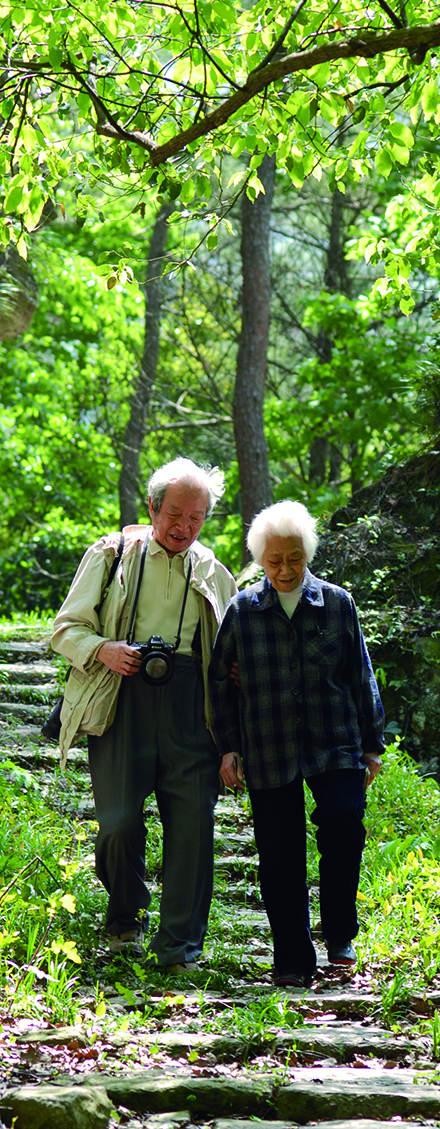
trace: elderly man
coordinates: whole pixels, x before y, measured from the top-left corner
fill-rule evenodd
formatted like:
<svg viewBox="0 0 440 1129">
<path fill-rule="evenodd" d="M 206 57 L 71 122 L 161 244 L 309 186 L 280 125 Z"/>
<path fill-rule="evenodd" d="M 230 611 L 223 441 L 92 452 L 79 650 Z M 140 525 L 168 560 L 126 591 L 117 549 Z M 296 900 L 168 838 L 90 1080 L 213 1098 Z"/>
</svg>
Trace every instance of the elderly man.
<svg viewBox="0 0 440 1129">
<path fill-rule="evenodd" d="M 160 925 L 149 947 L 159 967 L 191 967 L 202 951 L 212 892 L 213 856 L 213 818 L 218 786 L 218 756 L 209 730 L 210 716 L 207 675 L 214 637 L 228 601 L 237 588 L 231 575 L 209 550 L 196 540 L 205 520 L 223 491 L 223 474 L 216 468 L 205 470 L 186 458 L 178 458 L 155 472 L 149 483 L 149 510 L 152 526 L 127 526 L 121 534 L 104 536 L 87 550 L 55 622 L 52 646 L 73 664 L 64 698 L 60 744 L 63 757 L 78 731 L 89 734 L 89 762 L 99 829 L 96 844 L 96 872 L 109 894 L 106 924 L 111 952 L 141 953 L 150 895 L 145 882 L 145 829 L 143 810 L 145 798 L 155 793 L 163 829 L 163 859 Z"/>
<path fill-rule="evenodd" d="M 383 709 L 352 597 L 343 589 L 314 577 L 307 567 L 317 547 L 316 522 L 301 504 L 285 500 L 262 511 L 251 524 L 247 541 L 253 557 L 264 568 L 265 578 L 233 597 L 217 635 L 210 671 L 215 736 L 222 756 L 220 772 L 226 787 L 242 787 L 243 771 L 248 783 L 260 866 L 261 891 L 272 930 L 274 947 L 274 980 L 279 985 L 307 986 L 316 969 L 316 952 L 311 938 L 306 870 L 306 833 L 303 781 L 310 787 L 316 806 L 313 814 L 320 857 L 320 896 L 321 922 L 330 963 L 351 965 L 357 960 L 352 941 L 357 932 L 356 898 L 364 839 L 365 782 L 371 782 L 379 769 L 383 742 Z"/>
</svg>

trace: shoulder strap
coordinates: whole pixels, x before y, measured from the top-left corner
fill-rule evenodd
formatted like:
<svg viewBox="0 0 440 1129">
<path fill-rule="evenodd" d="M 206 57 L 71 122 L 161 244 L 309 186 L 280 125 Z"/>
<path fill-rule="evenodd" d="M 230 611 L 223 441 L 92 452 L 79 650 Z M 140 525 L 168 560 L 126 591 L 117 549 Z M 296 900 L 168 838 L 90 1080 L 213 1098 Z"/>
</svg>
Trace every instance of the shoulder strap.
<svg viewBox="0 0 440 1129">
<path fill-rule="evenodd" d="M 114 578 L 123 553 L 124 543 L 124 536 L 121 532 L 118 548 L 113 560 L 106 584 L 103 590 L 99 604 L 96 607 L 96 611 L 98 616 L 105 598 Z"/>
</svg>

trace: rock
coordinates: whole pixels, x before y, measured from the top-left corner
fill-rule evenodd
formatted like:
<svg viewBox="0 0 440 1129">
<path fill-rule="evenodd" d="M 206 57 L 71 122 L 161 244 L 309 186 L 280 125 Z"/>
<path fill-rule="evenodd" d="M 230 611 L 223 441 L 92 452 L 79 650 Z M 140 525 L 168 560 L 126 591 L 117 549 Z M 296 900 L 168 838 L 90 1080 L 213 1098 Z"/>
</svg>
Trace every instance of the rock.
<svg viewBox="0 0 440 1129">
<path fill-rule="evenodd" d="M 275 1101 L 275 1111 L 278 1116 L 296 1121 L 302 1124 L 327 1118 L 331 1120 L 363 1117 L 387 1119 L 402 1116 L 429 1118 L 440 1118 L 440 1090 L 432 1084 L 418 1084 L 416 1072 L 402 1069 L 384 1070 L 376 1067 L 352 1068 L 340 1066 L 332 1069 L 304 1068 L 294 1069 L 292 1084 L 281 1086 Z"/>
<path fill-rule="evenodd" d="M 163 1075 L 159 1077 L 152 1076 L 152 1072 L 143 1072 L 138 1074 L 122 1078 L 111 1078 L 101 1075 L 98 1083 L 105 1086 L 107 1093 L 115 1105 L 122 1105 L 130 1110 L 152 1112 L 169 1111 L 175 1109 L 189 1108 L 193 1117 L 213 1117 L 224 1114 L 245 1115 L 259 1117 L 269 1114 L 272 1107 L 272 1079 L 258 1076 L 237 1079 L 225 1078 L 208 1079 L 200 1077 Z"/>
<path fill-rule="evenodd" d="M 0 641 L 0 662 L 7 663 L 40 661 L 48 658 L 51 653 L 49 649 L 48 640 L 44 640 L 40 642 L 21 640 L 15 641 Z"/>
<path fill-rule="evenodd" d="M 67 1086 L 44 1085 L 29 1085 L 5 1094 L 0 1105 L 0 1114 L 12 1113 L 15 1129 L 108 1129 L 111 1115 L 116 1112 L 103 1087 L 84 1084 Z"/>
</svg>

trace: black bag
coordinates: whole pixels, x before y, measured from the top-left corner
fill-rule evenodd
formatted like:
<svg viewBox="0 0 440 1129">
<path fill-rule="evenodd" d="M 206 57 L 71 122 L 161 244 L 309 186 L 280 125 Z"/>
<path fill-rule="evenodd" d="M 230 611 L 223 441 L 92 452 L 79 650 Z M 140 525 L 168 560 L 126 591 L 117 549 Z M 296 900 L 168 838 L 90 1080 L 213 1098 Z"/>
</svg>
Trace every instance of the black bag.
<svg viewBox="0 0 440 1129">
<path fill-rule="evenodd" d="M 41 728 L 41 735 L 50 740 L 58 741 L 61 727 L 61 710 L 64 699 L 64 695 L 60 695 L 57 699 L 48 717 Z"/>
<path fill-rule="evenodd" d="M 41 727 L 41 735 L 47 739 L 58 742 L 61 728 L 61 711 L 64 699 L 64 693 L 57 698 L 49 715 Z M 124 536 L 121 534 L 118 550 L 111 567 L 106 585 L 103 592 L 100 602 L 96 610 L 99 615 L 105 597 L 113 580 L 122 555 L 124 544 Z M 66 676 L 66 683 L 70 674 L 70 667 Z"/>
</svg>

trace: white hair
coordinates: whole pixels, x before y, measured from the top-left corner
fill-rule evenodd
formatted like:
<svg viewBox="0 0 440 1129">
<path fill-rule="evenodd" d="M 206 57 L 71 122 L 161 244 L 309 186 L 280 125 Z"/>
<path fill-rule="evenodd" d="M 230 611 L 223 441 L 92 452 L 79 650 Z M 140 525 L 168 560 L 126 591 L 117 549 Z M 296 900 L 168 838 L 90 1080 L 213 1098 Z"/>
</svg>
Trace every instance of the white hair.
<svg viewBox="0 0 440 1129">
<path fill-rule="evenodd" d="M 316 521 L 302 503 L 285 500 L 264 508 L 253 520 L 250 526 L 247 537 L 247 545 L 255 561 L 261 565 L 266 543 L 269 537 L 273 535 L 283 537 L 299 537 L 303 545 L 307 561 L 311 563 L 318 544 L 318 536 L 316 532 Z"/>
<path fill-rule="evenodd" d="M 215 505 L 224 492 L 224 473 L 217 467 L 203 467 L 196 464 L 190 458 L 178 457 L 154 472 L 148 483 L 148 495 L 151 500 L 153 511 L 158 512 L 162 505 L 167 488 L 172 484 L 179 482 L 206 491 L 208 496 L 207 517 L 211 513 Z"/>
</svg>

